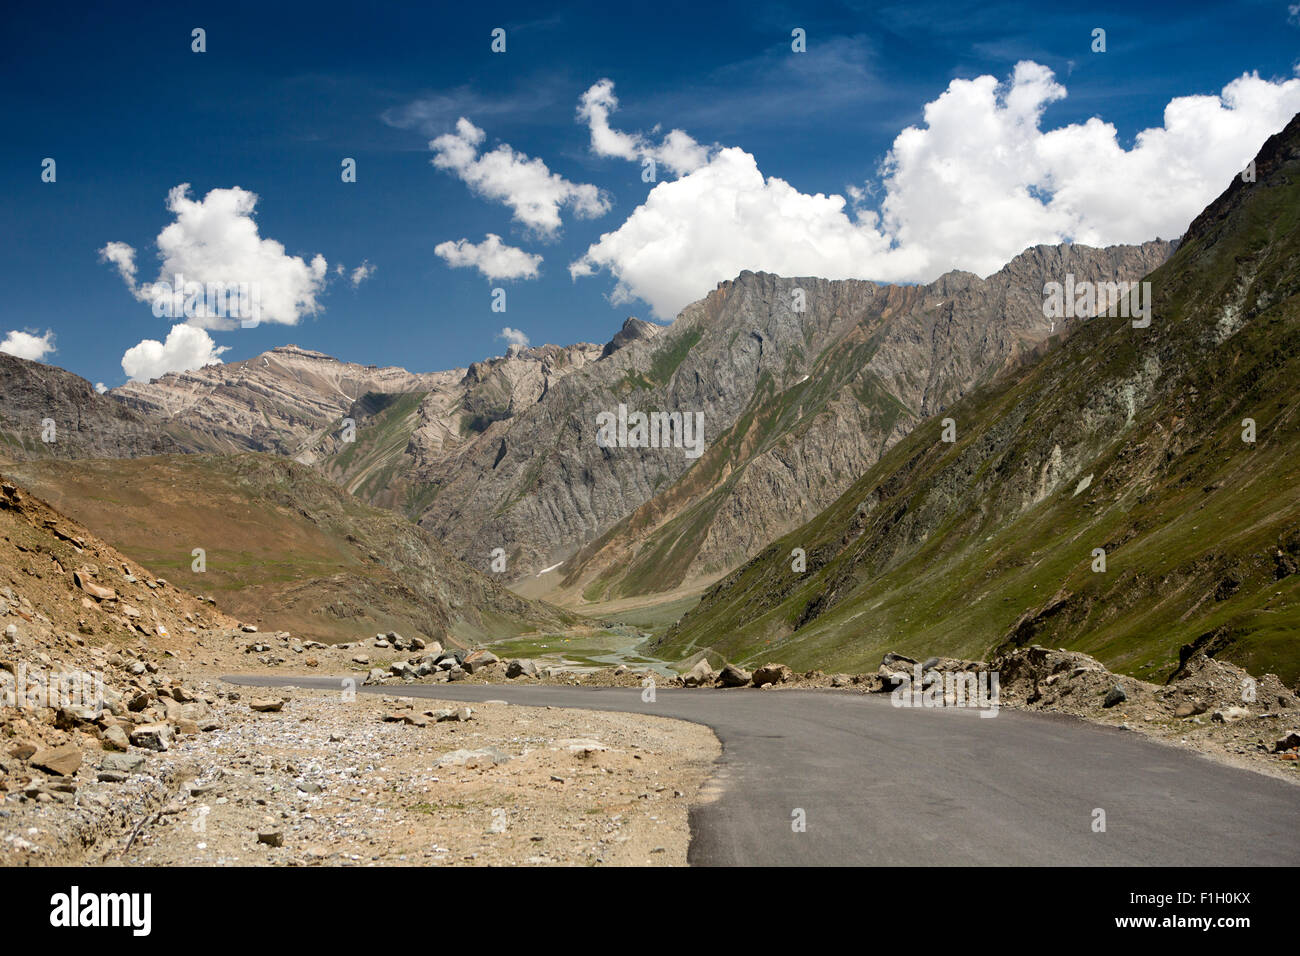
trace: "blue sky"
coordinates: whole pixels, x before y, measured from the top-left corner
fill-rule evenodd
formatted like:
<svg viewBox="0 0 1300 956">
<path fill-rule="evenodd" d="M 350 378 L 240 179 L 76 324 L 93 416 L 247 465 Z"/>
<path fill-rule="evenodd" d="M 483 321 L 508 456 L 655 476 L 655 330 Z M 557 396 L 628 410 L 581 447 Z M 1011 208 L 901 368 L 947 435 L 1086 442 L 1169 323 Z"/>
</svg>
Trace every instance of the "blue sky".
<svg viewBox="0 0 1300 956">
<path fill-rule="evenodd" d="M 634 250 L 654 226 L 644 222 L 607 247 L 606 267 L 574 280 L 568 268 L 606 233 L 619 230 L 659 183 L 643 183 L 641 163 L 594 152 L 589 127 L 575 117 L 579 98 L 602 78 L 612 80 L 619 105 L 608 121 L 652 146 L 670 129 L 681 129 L 705 149 L 739 147 L 766 177 L 777 177 L 803 196 L 864 189 L 850 219 L 882 212 L 881 164 L 906 126 L 925 126 L 925 108 L 954 82 L 988 75 L 1005 84 L 1022 60 L 1044 67 L 1068 95 L 1045 97 L 1037 122 L 1044 132 L 1099 118 L 1114 126 L 1119 149 L 1133 150 L 1138 131 L 1163 125 L 1165 106 L 1176 97 L 1217 94 L 1245 72 L 1279 87 L 1294 80 L 1300 52 L 1300 17 L 1282 3 L 1099 4 L 1045 13 L 1031 4 L 671 4 L 471 5 L 224 4 L 23 5 L 7 10 L 0 95 L 4 129 L 0 330 L 52 331 L 55 350 L 42 359 L 111 386 L 123 383 L 122 353 L 144 339 L 164 339 L 173 323 L 133 296 L 100 250 L 111 241 L 134 247 L 141 280 L 158 277 L 158 234 L 176 217 L 165 207 L 170 189 L 189 182 L 193 200 L 236 185 L 255 194 L 258 235 L 283 244 L 285 256 L 327 259 L 331 276 L 315 296 L 319 309 L 288 324 L 210 332 L 228 362 L 292 341 L 349 360 L 425 371 L 453 367 L 503 352 L 502 326 L 519 329 L 534 343 L 608 340 L 628 314 L 652 318 L 652 302 L 676 304 L 687 289 L 708 292 L 707 268 L 684 279 L 671 258 L 641 269 Z M 562 227 L 543 235 L 452 172 L 431 165 L 430 139 L 450 133 L 461 115 L 484 131 L 484 151 L 505 143 L 571 183 L 595 186 L 609 211 L 589 219 L 561 206 Z M 824 275 L 876 269 L 863 278 L 923 279 L 942 262 L 987 271 L 962 253 L 926 245 L 946 224 L 916 204 L 925 177 L 943 166 L 931 144 L 897 176 L 901 214 L 883 240 L 866 236 L 857 267 L 829 255 Z M 1141 231 L 1191 218 L 1182 211 L 1113 225 L 1094 209 L 1004 210 L 949 201 L 954 213 L 1027 240 L 1053 229 L 1078 240 L 1152 238 Z M 488 234 L 543 260 L 537 279 L 490 280 L 471 268 L 453 268 L 433 250 L 451 240 L 481 241 Z M 1224 120 L 1221 144 L 1267 134 L 1293 102 L 1289 88 L 1242 132 Z M 1225 144 L 1197 173 L 1221 190 L 1239 159 Z M 1108 172 L 1081 173 L 1059 156 L 1045 172 L 1054 188 Z M 720 248 L 734 241 L 721 231 L 693 260 L 718 247 L 717 269 L 739 270 Z M 365 263 L 376 271 L 357 285 L 333 272 Z M 810 256 L 793 252 L 754 264 L 806 265 Z M 507 312 L 491 312 L 491 288 L 507 289 Z M 677 227 L 699 237 L 709 227 L 686 214 Z M 343 157 L 357 160 L 357 183 L 339 178 Z M 770 246 L 790 231 L 777 222 L 772 237 L 739 223 Z M 812 242 L 834 242 L 846 227 L 837 220 Z M 691 205 L 684 189 L 675 204 L 664 190 L 665 215 Z M 43 158 L 57 160 L 57 182 L 41 182 Z M 1094 27 L 1106 29 L 1107 52 L 1090 51 Z M 889 257 L 889 244 L 925 248 L 913 257 Z M 506 53 L 489 50 L 495 27 L 506 29 Z M 206 30 L 206 53 L 190 51 L 194 27 Z M 807 53 L 790 50 L 795 26 L 807 33 Z M 611 302 L 621 268 L 629 301 Z M 963 232 L 960 242 L 980 245 L 979 233 Z"/>
</svg>

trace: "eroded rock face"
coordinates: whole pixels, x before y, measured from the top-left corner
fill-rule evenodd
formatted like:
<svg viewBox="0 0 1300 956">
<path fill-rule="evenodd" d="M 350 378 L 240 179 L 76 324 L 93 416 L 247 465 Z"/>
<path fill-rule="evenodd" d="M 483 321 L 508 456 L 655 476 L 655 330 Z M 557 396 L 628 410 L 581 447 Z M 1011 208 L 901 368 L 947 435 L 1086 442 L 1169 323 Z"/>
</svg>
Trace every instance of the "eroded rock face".
<svg viewBox="0 0 1300 956">
<path fill-rule="evenodd" d="M 109 396 L 150 421 L 183 428 L 194 435 L 198 450 L 229 451 L 266 451 L 297 457 L 308 453 L 311 446 L 368 394 L 424 393 L 460 371 L 416 375 L 398 367 L 380 368 L 339 361 L 324 354 L 287 345 L 242 362 L 217 365 L 182 373 L 172 373 L 147 383 L 130 383 L 111 390 Z"/>
<path fill-rule="evenodd" d="M 1072 274 L 1081 281 L 1137 280 L 1168 257 L 1172 243 L 1098 249 L 1081 246 L 1035 247 L 986 280 L 961 272 L 918 287 L 743 273 L 691 307 L 651 339 L 634 341 L 554 385 L 534 406 L 492 428 L 493 441 L 466 445 L 454 458 L 431 464 L 427 479 L 438 488 L 436 502 L 419 518 L 467 558 L 487 540 L 508 549 L 512 577 L 535 573 L 579 551 L 562 570 L 566 586 L 584 586 L 607 570 L 614 575 L 608 594 L 671 588 L 685 580 L 728 570 L 829 503 L 919 421 L 1045 344 L 1049 336 L 1072 332 L 1043 318 L 1043 285 Z M 680 448 L 601 448 L 596 441 L 596 416 L 621 404 L 630 410 L 702 412 L 707 449 L 699 459 L 688 458 Z M 805 311 L 795 312 L 795 290 L 802 290 Z M 679 537 L 683 517 L 689 518 L 690 535 Z M 671 545 L 672 561 L 657 559 Z"/>
<path fill-rule="evenodd" d="M 511 346 L 506 356 L 473 363 L 462 375 L 431 390 L 421 402 L 405 454 L 407 470 L 414 475 L 430 474 L 450 455 L 464 446 L 482 443 L 493 455 L 509 422 L 543 399 L 558 380 L 581 370 L 601 357 L 601 346 L 581 343 L 565 347 L 550 345 L 528 348 Z"/>
</svg>

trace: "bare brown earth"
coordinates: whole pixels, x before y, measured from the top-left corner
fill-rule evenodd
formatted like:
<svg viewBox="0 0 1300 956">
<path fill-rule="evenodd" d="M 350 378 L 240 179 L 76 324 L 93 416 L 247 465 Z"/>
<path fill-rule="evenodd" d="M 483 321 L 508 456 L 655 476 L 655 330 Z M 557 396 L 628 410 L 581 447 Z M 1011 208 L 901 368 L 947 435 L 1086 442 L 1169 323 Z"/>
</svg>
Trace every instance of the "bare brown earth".
<svg viewBox="0 0 1300 956">
<path fill-rule="evenodd" d="M 267 455 L 245 454 L 229 456 L 182 455 L 123 460 L 50 460 L 6 466 L 6 475 L 112 545 L 192 593 L 212 596 L 223 609 L 262 630 L 287 630 L 299 637 L 329 643 L 350 640 L 358 634 L 393 628 L 407 635 L 459 645 L 542 630 L 563 629 L 576 619 L 553 607 L 521 599 L 494 580 L 454 559 L 434 536 L 396 514 L 367 506 L 305 465 Z M 202 550 L 202 563 L 195 562 L 195 549 Z"/>
</svg>

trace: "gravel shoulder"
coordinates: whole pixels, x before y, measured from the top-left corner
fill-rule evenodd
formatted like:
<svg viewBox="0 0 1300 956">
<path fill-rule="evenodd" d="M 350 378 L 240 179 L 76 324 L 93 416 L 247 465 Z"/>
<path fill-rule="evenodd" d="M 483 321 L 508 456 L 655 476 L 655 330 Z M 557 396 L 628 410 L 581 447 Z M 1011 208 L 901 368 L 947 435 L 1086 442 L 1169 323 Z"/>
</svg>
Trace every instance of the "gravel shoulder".
<svg viewBox="0 0 1300 956">
<path fill-rule="evenodd" d="M 158 757 L 186 781 L 125 853 L 121 839 L 100 855 L 101 862 L 125 865 L 685 865 L 689 839 L 688 810 L 721 751 L 715 736 L 701 725 L 663 718 L 487 703 L 473 705 L 321 691 L 275 689 L 264 697 L 284 703 L 280 712 L 254 712 L 238 691 L 228 692 L 216 709 L 222 729 Z"/>
</svg>

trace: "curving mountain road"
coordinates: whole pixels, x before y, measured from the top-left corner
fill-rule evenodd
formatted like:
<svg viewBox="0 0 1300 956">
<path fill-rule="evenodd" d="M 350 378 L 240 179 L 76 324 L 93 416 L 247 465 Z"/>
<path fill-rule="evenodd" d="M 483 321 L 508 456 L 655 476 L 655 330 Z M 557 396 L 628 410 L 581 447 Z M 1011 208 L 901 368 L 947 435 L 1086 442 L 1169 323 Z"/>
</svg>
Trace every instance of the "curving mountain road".
<svg viewBox="0 0 1300 956">
<path fill-rule="evenodd" d="M 639 689 L 555 686 L 415 684 L 358 688 L 366 692 L 457 701 L 505 700 L 512 704 L 646 713 L 698 722 L 712 728 L 724 746 L 717 771 L 691 815 L 690 863 L 697 865 L 990 865 L 1202 866 L 1300 864 L 1300 787 L 1259 774 L 1228 767 L 1137 735 L 1064 717 L 1004 710 L 994 719 L 982 719 L 974 709 L 895 709 L 885 697 L 840 692 L 658 689 L 655 703 L 643 703 Z M 341 679 L 231 676 L 226 681 L 253 686 L 339 688 Z M 1094 809 L 1105 810 L 1106 832 L 1093 832 Z M 793 832 L 795 809 L 805 811 L 806 832 Z"/>
</svg>

